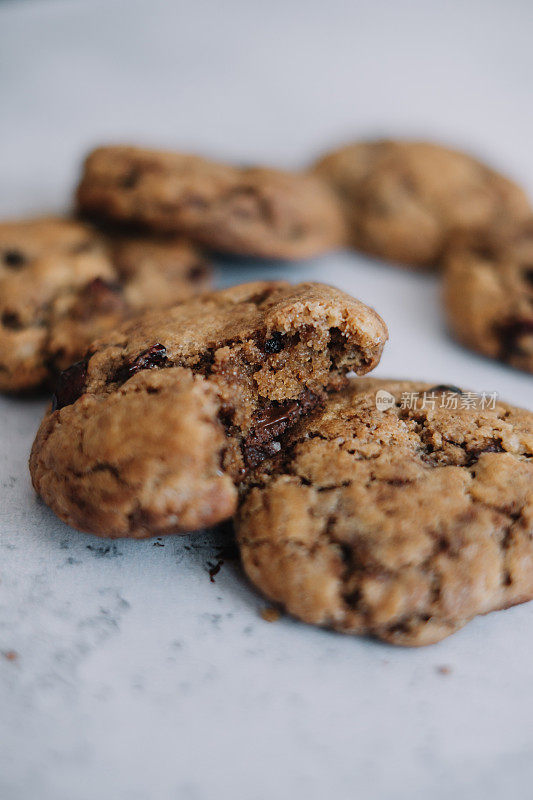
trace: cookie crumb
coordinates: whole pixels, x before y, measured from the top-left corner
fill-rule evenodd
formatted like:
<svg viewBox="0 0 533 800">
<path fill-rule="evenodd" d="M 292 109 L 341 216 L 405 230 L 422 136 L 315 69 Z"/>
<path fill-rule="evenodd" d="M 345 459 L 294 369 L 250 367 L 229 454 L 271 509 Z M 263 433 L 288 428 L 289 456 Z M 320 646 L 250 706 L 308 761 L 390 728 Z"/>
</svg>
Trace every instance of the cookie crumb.
<svg viewBox="0 0 533 800">
<path fill-rule="evenodd" d="M 452 673 L 452 669 L 450 666 L 446 665 L 441 665 L 436 668 L 437 672 L 442 675 L 448 675 Z"/>
<path fill-rule="evenodd" d="M 268 607 L 262 609 L 260 613 L 262 619 L 270 623 L 278 621 L 281 616 L 279 610 L 273 607 Z"/>
<path fill-rule="evenodd" d="M 17 652 L 13 650 L 8 650 L 10 651 L 4 651 L 3 654 L 5 659 L 12 662 L 17 660 L 18 656 Z"/>
<path fill-rule="evenodd" d="M 224 562 L 222 559 L 219 559 L 216 564 L 212 564 L 208 563 L 208 568 L 207 570 L 210 577 L 211 583 L 216 583 L 214 579 L 220 570 Z"/>
</svg>

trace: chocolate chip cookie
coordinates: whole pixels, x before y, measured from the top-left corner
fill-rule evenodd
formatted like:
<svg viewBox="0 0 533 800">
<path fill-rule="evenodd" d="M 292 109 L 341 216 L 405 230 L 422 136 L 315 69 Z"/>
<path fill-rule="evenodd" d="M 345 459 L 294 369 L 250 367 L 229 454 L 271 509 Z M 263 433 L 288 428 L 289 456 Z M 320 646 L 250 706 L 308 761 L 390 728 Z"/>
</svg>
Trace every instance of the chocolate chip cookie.
<svg viewBox="0 0 533 800">
<path fill-rule="evenodd" d="M 415 267 L 438 265 L 450 239 L 458 232 L 475 232 L 482 243 L 487 231 L 512 226 L 532 213 L 526 195 L 518 186 L 468 155 L 430 143 L 385 140 L 351 144 L 325 156 L 314 167 L 314 174 L 330 182 L 339 194 L 345 208 L 350 238 L 354 247 L 388 260 L 399 262 Z"/>
<path fill-rule="evenodd" d="M 230 517 L 237 506 L 237 484 L 251 468 L 281 449 L 280 437 L 301 418 L 323 402 L 326 392 L 342 388 L 349 370 L 364 375 L 378 363 L 387 335 L 385 324 L 375 312 L 362 303 L 333 288 L 320 284 L 307 283 L 294 286 L 278 282 L 257 282 L 207 294 L 164 312 L 150 313 L 113 332 L 91 347 L 86 359 L 65 371 L 58 384 L 53 404 L 42 423 L 33 447 L 29 464 L 35 489 L 62 520 L 80 529 L 109 537 L 131 536 L 139 538 L 198 529 Z"/>
<path fill-rule="evenodd" d="M 444 299 L 450 329 L 459 341 L 471 348 L 487 356 L 498 359 L 522 370 L 533 372 L 533 221 L 530 221 L 511 237 L 504 240 L 500 237 L 489 238 L 482 247 L 475 241 L 464 240 L 456 242 L 447 254 L 444 278 Z"/>
<path fill-rule="evenodd" d="M 195 247 L 179 237 L 157 237 L 126 235 L 103 235 L 85 223 L 61 218 L 44 218 L 0 223 L 0 391 L 14 392 L 35 388 L 83 356 L 90 342 L 135 312 L 151 307 L 164 307 L 186 299 L 210 286 L 210 273 L 207 265 Z"/>
<path fill-rule="evenodd" d="M 124 146 L 112 146 L 96 149 L 87 158 L 77 196 L 81 211 L 98 217 L 142 224 L 153 230 L 180 232 L 212 250 L 242 255 L 270 258 L 293 259 L 308 257 L 339 246 L 344 236 L 344 225 L 338 201 L 333 191 L 316 177 L 258 167 L 238 168 L 191 155 L 147 150 Z"/>
<path fill-rule="evenodd" d="M 255 585 L 272 600 L 280 603 L 292 614 L 309 623 L 331 627 L 345 633 L 370 634 L 397 645 L 430 645 L 457 630 L 475 616 L 533 598 L 533 414 L 478 394 L 476 403 L 457 387 L 368 380 L 353 381 L 349 387 L 328 399 L 324 409 L 299 422 L 288 434 L 279 455 L 255 469 L 242 486 L 243 500 L 237 519 L 237 530 L 244 568 Z"/>
</svg>

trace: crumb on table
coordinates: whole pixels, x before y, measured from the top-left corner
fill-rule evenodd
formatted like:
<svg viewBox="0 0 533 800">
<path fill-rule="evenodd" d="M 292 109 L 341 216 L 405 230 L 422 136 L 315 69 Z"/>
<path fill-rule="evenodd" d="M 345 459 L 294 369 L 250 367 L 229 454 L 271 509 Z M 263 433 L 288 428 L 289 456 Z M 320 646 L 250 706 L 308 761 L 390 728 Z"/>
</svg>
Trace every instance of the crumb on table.
<svg viewBox="0 0 533 800">
<path fill-rule="evenodd" d="M 4 658 L 9 661 L 13 661 L 17 660 L 18 656 L 18 654 L 13 650 L 7 650 L 9 651 L 4 651 L 3 654 Z"/>
<path fill-rule="evenodd" d="M 262 609 L 260 613 L 262 619 L 268 622 L 275 622 L 280 618 L 280 614 L 279 610 L 273 607 L 268 607 Z"/>
</svg>

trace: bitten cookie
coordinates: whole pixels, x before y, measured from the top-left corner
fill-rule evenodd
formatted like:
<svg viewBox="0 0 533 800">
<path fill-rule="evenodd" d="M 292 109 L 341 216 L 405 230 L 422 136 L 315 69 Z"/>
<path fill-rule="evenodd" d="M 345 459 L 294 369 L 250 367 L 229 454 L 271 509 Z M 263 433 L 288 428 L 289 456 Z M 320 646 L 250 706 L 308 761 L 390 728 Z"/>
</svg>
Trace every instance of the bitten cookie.
<svg viewBox="0 0 533 800">
<path fill-rule="evenodd" d="M 182 232 L 192 239 L 216 251 L 269 258 L 295 259 L 308 257 L 339 246 L 344 238 L 344 225 L 339 204 L 334 192 L 320 180 L 304 173 L 292 173 L 263 168 L 238 168 L 191 155 L 147 150 L 124 146 L 96 148 L 87 158 L 77 196 L 81 211 L 100 217 L 142 224 L 153 230 Z"/>
<path fill-rule="evenodd" d="M 86 359 L 62 373 L 52 407 L 41 424 L 32 450 L 30 468 L 35 489 L 62 520 L 80 529 L 109 537 L 131 536 L 136 538 L 198 529 L 230 517 L 237 506 L 237 484 L 249 469 L 280 450 L 279 436 L 324 400 L 325 392 L 341 388 L 350 369 L 362 375 L 377 365 L 387 336 L 385 324 L 373 310 L 342 292 L 322 284 L 309 283 L 292 286 L 285 283 L 256 282 L 208 294 L 167 311 L 147 314 L 93 345 Z"/>
<path fill-rule="evenodd" d="M 400 262 L 416 268 L 438 265 L 452 236 L 459 232 L 476 232 L 481 243 L 488 231 L 513 225 L 531 214 L 531 208 L 521 188 L 470 156 L 431 143 L 385 140 L 352 144 L 326 155 L 315 166 L 313 172 L 330 183 L 337 191 L 345 209 L 348 225 L 348 234 L 354 247 L 388 260 Z"/>
<path fill-rule="evenodd" d="M 324 409 L 297 424 L 284 441 L 280 455 L 251 472 L 243 488 L 243 501 L 237 519 L 237 534 L 245 570 L 254 584 L 267 596 L 307 623 L 331 627 L 345 633 L 373 635 L 394 644 L 421 645 L 433 643 L 457 630 L 476 615 L 520 603 L 533 598 L 533 414 L 499 402 L 485 406 L 480 395 L 472 408 L 472 395 L 450 386 L 354 379 L 347 389 L 329 398 Z"/>
<path fill-rule="evenodd" d="M 43 218 L 21 221 L 0 223 L 0 391 L 12 392 L 31 389 L 39 386 L 82 357 L 91 341 L 133 314 L 149 307 L 157 308 L 172 305 L 210 287 L 210 270 L 194 246 L 179 237 L 104 236 L 90 226 L 77 221 L 58 218 Z"/>
<path fill-rule="evenodd" d="M 533 372 L 533 220 L 521 227 L 515 235 L 504 240 L 497 238 L 488 239 L 483 246 L 467 240 L 456 243 L 447 254 L 444 276 L 444 301 L 450 329 L 456 338 L 465 345 L 487 356 L 498 359 L 522 370 Z"/>
</svg>

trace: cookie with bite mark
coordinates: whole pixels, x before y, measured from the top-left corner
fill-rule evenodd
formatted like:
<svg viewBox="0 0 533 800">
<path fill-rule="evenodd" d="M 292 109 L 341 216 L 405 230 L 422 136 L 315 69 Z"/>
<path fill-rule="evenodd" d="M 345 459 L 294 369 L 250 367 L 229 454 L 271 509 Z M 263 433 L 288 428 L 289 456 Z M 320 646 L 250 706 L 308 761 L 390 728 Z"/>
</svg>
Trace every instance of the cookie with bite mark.
<svg viewBox="0 0 533 800">
<path fill-rule="evenodd" d="M 79 529 L 108 537 L 145 537 L 200 529 L 231 517 L 237 507 L 237 487 L 249 470 L 281 450 L 284 435 L 301 419 L 323 403 L 328 393 L 341 389 L 350 370 L 365 375 L 378 364 L 387 336 L 386 325 L 371 308 L 338 290 L 319 283 L 254 282 L 207 294 L 166 311 L 148 314 L 112 332 L 91 346 L 86 358 L 66 371 L 59 381 L 53 403 L 42 423 L 31 452 L 30 467 L 34 488 L 62 520 Z"/>
</svg>

